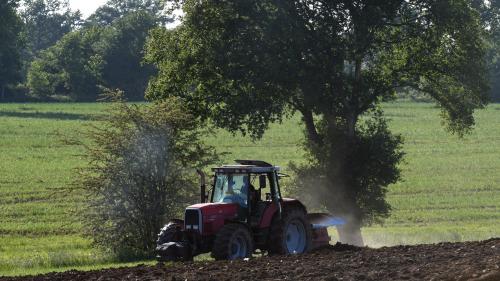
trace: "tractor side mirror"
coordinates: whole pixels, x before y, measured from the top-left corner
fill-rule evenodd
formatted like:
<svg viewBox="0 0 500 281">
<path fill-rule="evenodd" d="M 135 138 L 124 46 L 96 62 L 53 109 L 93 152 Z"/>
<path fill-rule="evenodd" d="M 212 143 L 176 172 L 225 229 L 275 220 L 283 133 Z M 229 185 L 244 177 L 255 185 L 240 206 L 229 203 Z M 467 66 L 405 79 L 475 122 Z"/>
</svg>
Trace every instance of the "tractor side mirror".
<svg viewBox="0 0 500 281">
<path fill-rule="evenodd" d="M 260 175 L 259 178 L 259 189 L 262 189 L 266 187 L 266 175 Z"/>
</svg>

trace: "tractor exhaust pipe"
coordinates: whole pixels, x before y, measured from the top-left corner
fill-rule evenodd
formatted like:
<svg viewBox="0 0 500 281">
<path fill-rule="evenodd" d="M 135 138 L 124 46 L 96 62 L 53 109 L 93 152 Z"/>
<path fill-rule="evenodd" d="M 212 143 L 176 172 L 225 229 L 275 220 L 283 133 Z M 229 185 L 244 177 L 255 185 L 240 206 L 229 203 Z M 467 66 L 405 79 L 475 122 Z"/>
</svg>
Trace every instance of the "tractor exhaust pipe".
<svg viewBox="0 0 500 281">
<path fill-rule="evenodd" d="M 206 193 L 206 187 L 205 174 L 202 170 L 198 169 L 196 171 L 197 173 L 200 177 L 200 202 L 205 204 L 207 196 Z"/>
</svg>

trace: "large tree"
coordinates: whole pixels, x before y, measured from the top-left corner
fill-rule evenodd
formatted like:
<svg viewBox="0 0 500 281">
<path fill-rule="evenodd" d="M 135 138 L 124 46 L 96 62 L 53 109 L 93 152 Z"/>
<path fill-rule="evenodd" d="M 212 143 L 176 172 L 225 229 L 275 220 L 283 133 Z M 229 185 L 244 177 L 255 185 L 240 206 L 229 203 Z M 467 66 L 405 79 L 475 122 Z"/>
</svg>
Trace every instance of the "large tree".
<svg viewBox="0 0 500 281">
<path fill-rule="evenodd" d="M 139 11 L 131 13 L 114 21 L 110 26 L 100 27 L 92 25 L 67 34 L 53 46 L 42 52 L 39 58 L 32 63 L 29 70 L 27 84 L 31 95 L 43 99 L 53 96 L 59 97 L 61 96 L 68 97 L 72 100 L 85 101 L 95 101 L 100 93 L 100 86 L 111 89 L 122 89 L 127 99 L 136 101 L 144 99 L 144 92 L 150 77 L 155 73 L 154 66 L 142 63 L 144 44 L 150 30 L 159 25 L 157 19 L 149 13 Z"/>
<path fill-rule="evenodd" d="M 361 244 L 360 226 L 379 221 L 389 215 L 390 207 L 385 200 L 386 185 L 396 182 L 400 176 L 397 166 L 401 159 L 401 139 L 388 130 L 382 112 L 378 107 L 380 102 L 393 99 L 396 89 L 412 88 L 427 94 L 437 102 L 449 130 L 460 135 L 468 132 L 474 125 L 473 113 L 475 109 L 484 107 L 487 101 L 487 85 L 481 25 L 478 14 L 466 0 L 407 0 L 348 0 L 250 0 L 244 1 L 186 0 L 175 2 L 183 7 L 184 15 L 181 25 L 174 30 L 158 29 L 153 33 L 148 45 L 147 59 L 159 67 L 159 75 L 151 81 L 147 95 L 148 99 L 160 99 L 174 95 L 183 98 L 188 107 L 203 118 L 210 119 L 218 126 L 234 132 L 241 131 L 259 139 L 270 123 L 280 119 L 288 112 L 300 112 L 305 126 L 305 136 L 310 162 L 304 169 L 314 178 L 298 182 L 318 184 L 303 192 L 314 192 L 322 195 L 317 199 L 332 212 L 349 218 L 349 225 L 341 231 L 341 239 L 350 243 Z"/>
<path fill-rule="evenodd" d="M 66 34 L 74 30 L 80 24 L 81 18 L 81 14 L 79 11 L 73 12 L 70 8 L 67 0 L 24 0 L 21 11 L 21 15 L 26 27 L 25 30 L 27 41 L 27 49 L 24 54 L 24 58 L 28 63 L 32 61 L 32 58 L 37 56 L 39 52 L 53 45 Z"/>
<path fill-rule="evenodd" d="M 44 100 L 51 98 L 58 98 L 65 97 L 70 100 L 79 101 L 95 101 L 98 97 L 103 63 L 102 58 L 98 53 L 100 46 L 99 41 L 102 36 L 102 29 L 96 28 L 90 28 L 69 33 L 64 36 L 56 44 L 41 52 L 40 57 L 32 62 L 29 69 L 27 77 L 27 85 L 31 96 Z"/>
<path fill-rule="evenodd" d="M 144 45 L 150 30 L 158 26 L 158 22 L 156 17 L 148 12 L 139 11 L 130 13 L 124 17 L 116 20 L 109 28 L 106 28 L 101 39 L 103 48 L 100 51 L 104 64 L 102 70 L 102 85 L 113 90 L 117 88 L 123 90 L 128 100 L 138 101 L 139 100 L 144 100 L 144 94 L 148 81 L 156 72 L 155 68 L 150 64 L 143 64 L 144 50 Z"/>
<path fill-rule="evenodd" d="M 23 27 L 20 19 L 16 12 L 17 5 L 17 1 L 13 0 L 0 0 L 0 101 L 4 100 L 6 92 L 7 86 L 19 82 L 20 78 L 20 72 L 21 66 L 20 53 L 19 51 L 23 44 L 23 41 L 20 34 Z"/>
</svg>

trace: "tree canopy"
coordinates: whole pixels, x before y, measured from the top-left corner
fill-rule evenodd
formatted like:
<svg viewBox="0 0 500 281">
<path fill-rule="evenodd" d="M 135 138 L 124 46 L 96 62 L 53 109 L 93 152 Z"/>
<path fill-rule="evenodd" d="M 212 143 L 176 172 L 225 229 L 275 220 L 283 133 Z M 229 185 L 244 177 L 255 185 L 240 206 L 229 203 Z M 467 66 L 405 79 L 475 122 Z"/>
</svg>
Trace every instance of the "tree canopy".
<svg viewBox="0 0 500 281">
<path fill-rule="evenodd" d="M 105 4 L 99 7 L 86 21 L 85 25 L 95 25 L 102 26 L 111 25 L 114 21 L 132 13 L 139 12 L 137 11 L 145 12 L 153 16 L 158 22 L 165 22 L 169 19 L 163 12 L 165 3 L 161 0 L 127 0 L 123 1 L 117 0 L 108 0 Z"/>
<path fill-rule="evenodd" d="M 96 54 L 99 47 L 99 39 L 101 38 L 102 30 L 95 28 L 72 32 L 67 34 L 53 46 L 41 52 L 40 57 L 32 62 L 28 72 L 27 83 L 31 96 L 43 99 L 54 98 L 54 95 L 68 97 L 69 100 L 88 101 L 95 101 L 99 92 L 98 86 L 100 80 L 102 64 L 102 57 Z"/>
<path fill-rule="evenodd" d="M 22 27 L 23 28 L 21 20 L 16 12 L 17 5 L 17 1 L 11 0 L 0 0 L 0 100 L 4 100 L 7 87 L 20 81 L 21 75 L 20 76 L 21 67 L 20 50 L 24 44 L 21 36 Z"/>
<path fill-rule="evenodd" d="M 483 27 L 486 32 L 486 40 L 488 47 L 487 61 L 489 66 L 491 83 L 491 96 L 493 100 L 497 102 L 500 101 L 500 1 L 490 1 L 476 0 L 472 1 L 475 8 L 480 12 L 482 21 Z"/>
<path fill-rule="evenodd" d="M 330 111 L 334 114 L 340 114 L 344 111 L 363 112 L 374 105 L 379 98 L 392 98 L 393 90 L 402 87 L 412 87 L 430 94 L 443 109 L 450 128 L 456 132 L 465 131 L 473 125 L 472 110 L 485 105 L 486 79 L 484 75 L 484 47 L 479 17 L 466 1 L 386 1 L 382 3 L 370 1 L 247 1 L 240 3 L 233 1 L 182 1 L 185 15 L 182 27 L 172 31 L 158 29 L 150 43 L 149 60 L 162 65 L 162 72 L 153 83 L 148 95 L 152 98 L 159 97 L 169 92 L 184 92 L 193 98 L 215 96 L 224 100 L 224 106 L 218 110 L 203 109 L 202 113 L 217 115 L 220 125 L 237 129 L 244 129 L 258 136 L 262 133 L 262 125 L 279 117 L 286 103 L 294 108 L 307 107 L 316 112 Z M 261 122 L 250 119 L 255 107 L 237 108 L 242 100 L 250 103 L 258 102 L 257 110 L 263 110 Z M 353 79 L 360 84 L 351 92 L 350 104 L 346 104 L 344 95 L 334 93 L 343 92 Z M 180 72 L 198 80 L 186 84 Z M 262 94 L 259 98 L 247 99 L 250 94 L 258 95 L 266 91 L 275 95 Z M 306 93 L 296 94 L 297 88 Z M 176 78 L 182 82 L 172 84 Z M 307 96 L 307 102 L 300 99 Z M 233 109 L 237 112 L 224 112 Z"/>
<path fill-rule="evenodd" d="M 156 73 L 154 67 L 149 64 L 143 64 L 144 46 L 145 42 L 150 30 L 158 26 L 158 19 L 151 14 L 140 11 L 131 13 L 124 17 L 115 21 L 110 28 L 106 29 L 101 40 L 103 47 L 101 53 L 104 64 L 102 68 L 102 85 L 108 88 L 114 89 L 119 88 L 126 93 L 127 99 L 132 100 L 143 100 L 146 87 L 150 77 Z"/>
<path fill-rule="evenodd" d="M 396 182 L 400 177 L 397 165 L 402 157 L 400 137 L 390 133 L 378 105 L 383 101 L 392 100 L 397 89 L 410 88 L 429 94 L 442 110 L 443 119 L 451 132 L 461 135 L 470 131 L 474 124 L 473 110 L 486 106 L 488 96 L 483 31 L 478 14 L 467 0 L 419 1 L 393 0 L 389 1 L 257 0 L 240 1 L 196 0 L 173 1 L 182 7 L 184 14 L 181 25 L 174 30 L 156 29 L 147 45 L 147 60 L 157 65 L 159 73 L 151 82 L 146 97 L 155 100 L 174 95 L 182 98 L 190 109 L 202 118 L 210 119 L 218 126 L 234 132 L 241 131 L 259 139 L 272 121 L 278 121 L 287 113 L 298 112 L 302 115 L 305 128 L 305 142 L 310 158 L 309 164 L 300 170 L 314 170 L 329 193 L 319 201 L 331 211 L 351 217 L 354 232 L 359 233 L 359 225 L 378 221 L 389 214 L 390 207 L 384 199 L 387 185 Z"/>
<path fill-rule="evenodd" d="M 47 98 L 55 95 L 67 97 L 71 100 L 86 101 L 95 101 L 100 93 L 100 87 L 123 90 L 127 100 L 143 100 L 145 90 L 148 80 L 155 72 L 154 66 L 142 63 L 144 44 L 149 31 L 158 25 L 158 20 L 150 13 L 139 11 L 128 14 L 113 21 L 112 25 L 101 27 L 92 25 L 67 34 L 53 46 L 42 52 L 39 58 L 32 63 L 29 70 L 27 84 L 31 95 L 40 98 Z"/>
<path fill-rule="evenodd" d="M 20 14 L 25 24 L 25 36 L 27 40 L 27 50 L 25 59 L 31 61 L 31 58 L 37 56 L 39 52 L 53 45 L 66 34 L 74 30 L 81 22 L 81 15 L 79 11 L 75 12 L 71 11 L 67 0 L 24 0 Z"/>
</svg>

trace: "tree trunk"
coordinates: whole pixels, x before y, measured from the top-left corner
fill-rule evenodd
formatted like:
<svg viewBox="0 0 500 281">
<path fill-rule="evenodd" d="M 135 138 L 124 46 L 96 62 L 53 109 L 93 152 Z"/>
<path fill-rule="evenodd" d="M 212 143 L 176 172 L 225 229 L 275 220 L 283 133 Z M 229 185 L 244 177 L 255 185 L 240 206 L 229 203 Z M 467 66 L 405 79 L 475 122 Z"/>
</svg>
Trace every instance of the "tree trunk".
<svg viewBox="0 0 500 281">
<path fill-rule="evenodd" d="M 314 144 L 319 146 L 323 145 L 323 142 L 317 131 L 314 121 L 313 115 L 311 111 L 309 110 L 302 110 L 301 112 L 303 116 L 303 121 L 304 121 L 307 132 L 307 136 L 310 142 L 314 143 Z"/>
<path fill-rule="evenodd" d="M 3 101 L 5 100 L 5 85 L 2 85 L 1 94 L 1 98 L 0 100 Z"/>
<path fill-rule="evenodd" d="M 348 194 L 347 198 L 346 206 L 351 208 L 344 211 L 348 211 L 345 225 L 338 227 L 338 231 L 340 242 L 356 246 L 364 246 L 364 243 L 361 230 L 361 220 L 359 208 L 357 205 L 355 197 L 348 189 L 353 188 L 350 185 L 352 175 L 352 171 L 345 166 L 349 153 L 350 155 L 356 136 L 356 125 L 358 118 L 354 108 L 356 104 L 354 97 L 359 96 L 361 81 L 361 59 L 359 57 L 354 61 L 355 65 L 355 70 L 354 77 L 355 81 L 352 94 L 353 98 L 348 104 L 347 106 L 349 110 L 344 117 L 346 121 L 346 126 L 343 138 L 345 139 L 341 142 L 342 148 L 340 153 L 344 158 L 340 160 L 341 172 L 343 173 L 345 193 Z"/>
<path fill-rule="evenodd" d="M 346 224 L 338 229 L 340 242 L 347 244 L 358 246 L 364 246 L 364 243 L 361 231 L 361 211 L 357 203 L 356 197 L 353 184 L 353 173 L 349 165 L 348 160 L 352 154 L 353 145 L 356 136 L 355 129 L 357 119 L 354 113 L 350 113 L 345 116 L 346 124 L 338 128 L 333 115 L 328 118 L 329 136 L 331 140 L 328 145 L 332 146 L 326 150 L 331 152 L 329 163 L 328 163 L 330 174 L 327 176 L 331 186 L 332 194 L 335 198 L 327 207 L 333 212 L 335 212 L 346 220 Z"/>
<path fill-rule="evenodd" d="M 331 212 L 346 219 L 346 225 L 338 228 L 340 242 L 347 244 L 358 246 L 364 246 L 364 243 L 361 231 L 361 223 L 359 206 L 357 206 L 355 197 L 352 190 L 350 172 L 347 163 L 355 136 L 355 128 L 357 121 L 357 117 L 352 110 L 345 118 L 347 124 L 339 128 L 336 120 L 336 116 L 324 113 L 323 117 L 328 124 L 327 141 L 323 142 L 316 129 L 313 118 L 312 112 L 308 110 L 301 110 L 306 128 L 306 136 L 310 143 L 317 145 L 320 151 L 330 151 L 327 176 L 328 180 L 328 194 L 325 194 L 324 203 Z"/>
</svg>

